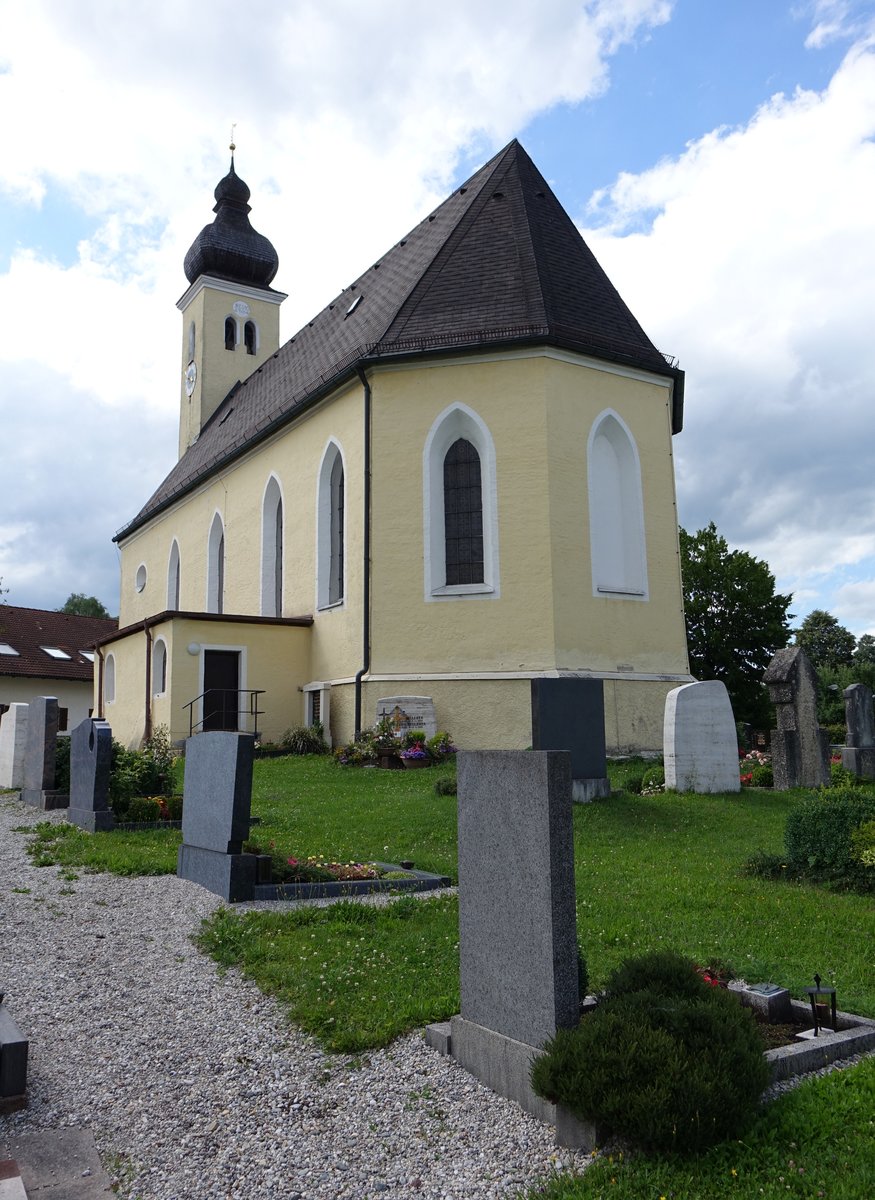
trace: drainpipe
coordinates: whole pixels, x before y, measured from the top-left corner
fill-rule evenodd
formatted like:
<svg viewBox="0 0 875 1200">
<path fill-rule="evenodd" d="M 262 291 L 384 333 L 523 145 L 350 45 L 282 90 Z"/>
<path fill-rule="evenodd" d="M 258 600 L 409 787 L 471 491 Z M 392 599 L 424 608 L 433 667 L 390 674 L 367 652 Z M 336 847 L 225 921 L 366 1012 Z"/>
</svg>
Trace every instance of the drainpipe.
<svg viewBox="0 0 875 1200">
<path fill-rule="evenodd" d="M 143 624 L 146 641 L 145 686 L 145 712 L 143 741 L 148 742 L 151 737 L 152 731 L 151 691 L 152 655 L 153 641 L 149 622 L 146 618 Z"/>
<path fill-rule="evenodd" d="M 104 658 L 101 646 L 96 644 L 95 648 L 98 659 L 98 678 L 97 719 L 104 719 Z"/>
<path fill-rule="evenodd" d="M 362 665 L 355 677 L 355 713 L 354 717 L 355 737 L 359 738 L 362 727 L 362 678 L 370 669 L 371 646 L 370 627 L 370 530 L 371 480 L 371 388 L 363 368 L 359 365 L 356 369 L 364 390 L 364 464 L 363 497 L 363 578 Z"/>
</svg>

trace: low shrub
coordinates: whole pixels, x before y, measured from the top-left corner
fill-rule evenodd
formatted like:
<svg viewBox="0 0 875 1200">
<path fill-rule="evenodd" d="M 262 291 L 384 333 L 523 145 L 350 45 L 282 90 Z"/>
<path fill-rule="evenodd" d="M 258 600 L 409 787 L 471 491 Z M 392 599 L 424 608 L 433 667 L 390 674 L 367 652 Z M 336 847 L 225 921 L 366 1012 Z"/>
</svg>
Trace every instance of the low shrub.
<svg viewBox="0 0 875 1200">
<path fill-rule="evenodd" d="M 644 793 L 648 792 L 653 793 L 663 790 L 665 783 L 665 773 L 663 765 L 656 765 L 647 769 L 644 774 L 642 779 L 641 792 Z"/>
<path fill-rule="evenodd" d="M 773 768 L 769 765 L 764 764 L 754 767 L 750 773 L 750 786 L 762 788 L 774 788 L 774 783 Z"/>
<path fill-rule="evenodd" d="M 141 750 L 129 750 L 113 739 L 110 773 L 109 794 L 111 806 L 118 819 L 132 820 L 136 819 L 124 815 L 128 810 L 132 798 L 146 796 L 168 796 L 172 794 L 174 785 L 174 754 L 166 726 L 158 726 Z"/>
<path fill-rule="evenodd" d="M 182 819 L 183 811 L 183 795 L 175 794 L 166 798 L 166 805 L 168 813 L 168 819 L 175 821 Z"/>
<path fill-rule="evenodd" d="M 155 822 L 162 819 L 161 804 L 157 797 L 138 796 L 132 798 L 129 802 L 123 819 L 128 822 L 137 823 Z"/>
<path fill-rule="evenodd" d="M 785 878 L 789 875 L 785 856 L 773 854 L 760 849 L 746 861 L 744 868 L 744 874 L 757 878 L 770 879 Z"/>
<path fill-rule="evenodd" d="M 58 737 L 56 741 L 55 756 L 55 787 L 59 792 L 69 793 L 70 785 L 70 765 L 71 743 L 70 737 Z"/>
<path fill-rule="evenodd" d="M 846 726 L 844 722 L 839 723 L 827 724 L 821 727 L 826 731 L 831 744 L 844 746 L 846 738 Z"/>
<path fill-rule="evenodd" d="M 282 736 L 279 743 L 280 747 L 288 753 L 294 755 L 323 754 L 327 753 L 328 749 L 323 736 L 323 728 L 321 724 L 315 724 L 309 727 L 298 726 L 287 729 Z"/>
<path fill-rule="evenodd" d="M 445 731 L 438 731 L 434 736 L 427 741 L 426 746 L 431 757 L 437 761 L 445 760 L 452 757 L 457 753 L 457 749 L 452 741 L 451 735 Z"/>
<path fill-rule="evenodd" d="M 574 1029 L 560 1029 L 532 1067 L 532 1084 L 535 1092 L 550 1101 L 564 1104 L 582 1119 L 593 1121 L 649 1150 L 697 1153 L 722 1140 L 739 1135 L 752 1119 L 769 1075 L 753 1018 L 731 993 L 703 982 L 693 964 L 677 956 L 662 953 L 626 962 L 611 977 L 608 997 Z"/>
<path fill-rule="evenodd" d="M 860 788 L 828 789 L 807 794 L 788 814 L 785 829 L 785 848 L 787 865 L 798 874 L 845 887 L 869 889 L 873 886 L 872 874 L 854 854 L 853 834 L 865 823 L 875 818 L 875 797 Z"/>
<path fill-rule="evenodd" d="M 404 732 L 401 742 L 402 748 L 409 749 L 419 744 L 424 745 L 426 742 L 426 735 L 425 730 L 421 729 L 414 730 L 412 729 Z"/>
<path fill-rule="evenodd" d="M 435 781 L 434 788 L 435 794 L 440 796 L 457 794 L 457 779 L 455 775 L 450 776 L 442 776 Z"/>
<path fill-rule="evenodd" d="M 842 764 L 840 756 L 836 756 L 830 760 L 830 788 L 854 788 L 859 787 L 861 783 L 853 772 L 845 768 Z"/>
<path fill-rule="evenodd" d="M 863 822 L 851 835 L 853 858 L 864 866 L 870 868 L 875 868 L 875 819 Z"/>
</svg>

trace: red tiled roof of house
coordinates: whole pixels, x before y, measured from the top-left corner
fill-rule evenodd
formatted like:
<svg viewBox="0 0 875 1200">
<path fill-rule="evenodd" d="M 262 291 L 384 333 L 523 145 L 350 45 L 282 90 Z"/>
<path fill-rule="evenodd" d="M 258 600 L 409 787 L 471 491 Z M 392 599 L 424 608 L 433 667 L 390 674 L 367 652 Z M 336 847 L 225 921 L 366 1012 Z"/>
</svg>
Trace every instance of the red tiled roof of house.
<svg viewBox="0 0 875 1200">
<path fill-rule="evenodd" d="M 93 677 L 93 661 L 81 653 L 94 647 L 94 643 L 119 627 L 117 620 L 5 605 L 0 605 L 0 675 L 88 681 Z"/>
</svg>

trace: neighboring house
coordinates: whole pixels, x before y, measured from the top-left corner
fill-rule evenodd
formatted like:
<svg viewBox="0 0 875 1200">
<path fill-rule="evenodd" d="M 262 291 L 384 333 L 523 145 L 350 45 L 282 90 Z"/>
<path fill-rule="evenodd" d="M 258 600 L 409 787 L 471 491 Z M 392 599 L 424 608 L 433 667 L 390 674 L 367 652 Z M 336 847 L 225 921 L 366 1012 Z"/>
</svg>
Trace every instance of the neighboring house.
<svg viewBox="0 0 875 1200">
<path fill-rule="evenodd" d="M 115 620 L 5 605 L 0 605 L 0 715 L 14 702 L 29 702 L 38 696 L 55 696 L 59 704 L 59 727 L 62 731 L 72 728 L 91 714 L 93 705 L 95 644 L 116 630 L 118 624 Z"/>
<path fill-rule="evenodd" d="M 184 260 L 189 287 L 177 304 L 183 315 L 179 462 L 117 538 L 121 553 L 120 629 L 101 644 L 97 701 L 118 738 L 133 745 L 160 723 L 179 741 L 193 728 L 245 728 L 274 740 L 289 726 L 322 718 L 336 744 L 374 722 L 379 698 L 402 695 L 432 696 L 439 722 L 462 747 L 521 747 L 531 742 L 530 679 L 578 675 L 605 679 L 607 745 L 614 751 L 661 747 L 664 697 L 669 689 L 690 680 L 684 628 L 671 438 L 682 425 L 683 373 L 651 344 L 522 147 L 514 140 L 281 347 L 277 317 L 284 294 L 270 287 L 279 265 L 274 247 L 249 225 L 249 190 L 233 169 L 216 187 L 216 220 L 200 232 Z"/>
</svg>

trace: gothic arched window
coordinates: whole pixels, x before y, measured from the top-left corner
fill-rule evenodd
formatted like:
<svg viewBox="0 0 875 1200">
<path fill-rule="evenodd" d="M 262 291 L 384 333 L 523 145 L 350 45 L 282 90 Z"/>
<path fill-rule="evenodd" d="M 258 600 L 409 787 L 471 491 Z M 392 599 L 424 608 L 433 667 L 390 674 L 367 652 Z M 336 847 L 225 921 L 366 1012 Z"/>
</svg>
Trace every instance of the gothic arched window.
<svg viewBox="0 0 875 1200">
<path fill-rule="evenodd" d="M 283 503 L 279 483 L 272 475 L 264 492 L 262 511 L 261 604 L 261 614 L 267 616 L 282 616 L 283 602 Z"/>
<path fill-rule="evenodd" d="M 591 565 L 594 596 L 646 600 L 648 591 L 642 487 L 637 447 L 629 429 L 616 413 L 606 411 L 597 418 L 590 434 L 587 454 Z"/>
<path fill-rule="evenodd" d="M 318 529 L 317 606 L 323 608 L 342 602 L 344 597 L 345 531 L 345 477 L 342 453 L 337 443 L 332 441 L 325 451 L 319 474 L 318 499 Z"/>
<path fill-rule="evenodd" d="M 224 341 L 226 350 L 235 351 L 237 340 L 237 331 L 236 320 L 230 316 L 225 319 L 224 328 Z"/>
<path fill-rule="evenodd" d="M 482 583 L 484 579 L 483 540 L 483 517 L 480 456 L 474 446 L 464 438 L 459 438 L 450 447 L 444 459 L 445 580 L 447 585 L 456 585 Z"/>
<path fill-rule="evenodd" d="M 250 320 L 245 323 L 244 330 L 244 343 L 247 355 L 255 355 L 257 348 L 257 330 L 254 322 Z"/>
<path fill-rule="evenodd" d="M 224 612 L 225 552 L 224 526 L 220 514 L 216 513 L 212 523 L 209 536 L 208 553 L 207 602 L 206 611 L 220 614 Z"/>
</svg>

